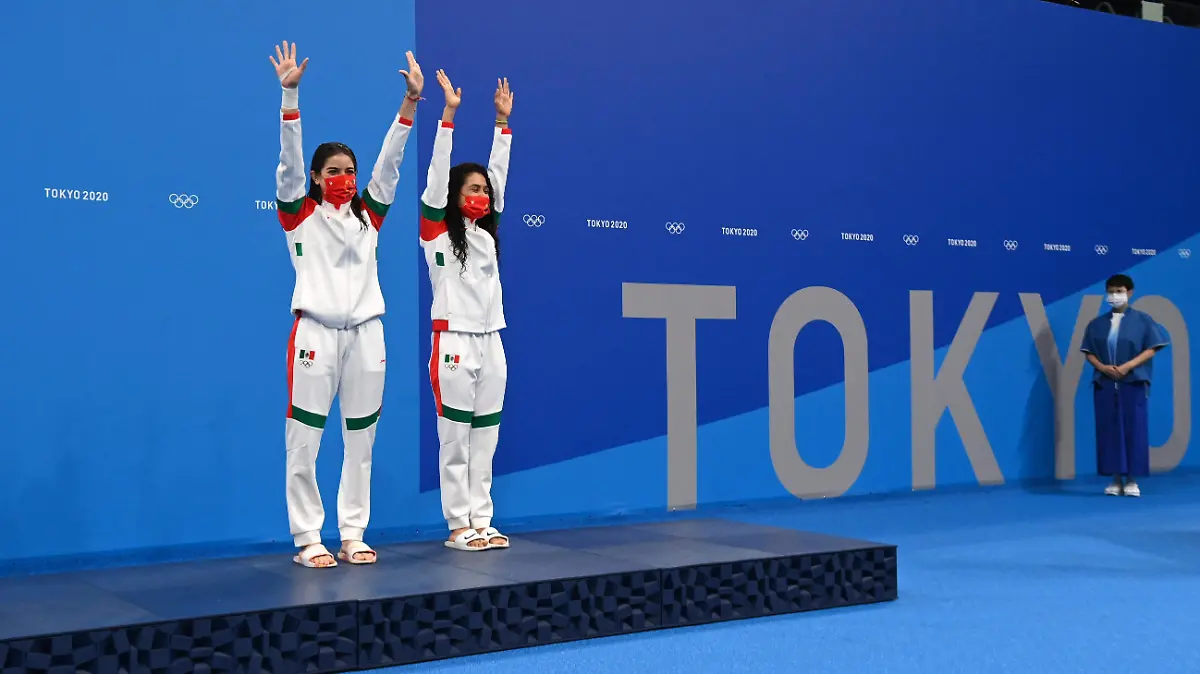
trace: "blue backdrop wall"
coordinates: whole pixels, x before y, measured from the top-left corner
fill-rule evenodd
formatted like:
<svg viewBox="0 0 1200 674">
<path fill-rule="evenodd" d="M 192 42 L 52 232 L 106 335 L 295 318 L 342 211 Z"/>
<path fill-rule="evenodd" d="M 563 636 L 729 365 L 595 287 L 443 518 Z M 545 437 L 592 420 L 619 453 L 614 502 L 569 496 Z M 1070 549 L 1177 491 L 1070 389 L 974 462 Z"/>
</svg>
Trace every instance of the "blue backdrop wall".
<svg viewBox="0 0 1200 674">
<path fill-rule="evenodd" d="M 4 168 L 3 195 L 12 206 L 0 231 L 0 279 L 9 318 L 0 338 L 8 362 L 0 400 L 11 421 L 0 435 L 0 558 L 12 559 L 191 546 L 181 554 L 221 553 L 245 543 L 287 539 L 282 447 L 292 275 L 287 246 L 274 209 L 274 172 L 279 158 L 279 84 L 268 58 L 285 38 L 311 59 L 302 90 L 306 157 L 324 140 L 348 143 L 369 170 L 404 95 L 404 51 L 415 46 L 413 3 L 378 0 L 358 4 L 348 17 L 358 28 L 330 35 L 328 3 L 164 3 L 139 0 L 118 5 L 52 0 L 37 3 L 5 3 L 0 10 L 0 88 L 7 93 L 0 117 L 11 159 Z M 385 226 L 380 274 L 389 312 L 386 326 L 393 381 L 384 396 L 389 418 L 374 479 L 382 485 L 403 485 L 416 468 L 415 326 L 415 262 L 403 215 L 393 231 Z M 412 517 L 404 490 L 380 488 L 375 495 L 377 524 L 396 526 Z M 319 465 L 322 491 L 332 505 L 340 466 L 341 434 L 330 432 Z M 406 163 L 394 213 L 416 213 L 414 157 Z"/>
<path fill-rule="evenodd" d="M 968 5 L 940 0 L 899 8 L 880 0 L 845 6 L 771 1 L 750 8 L 712 0 L 575 5 L 533 0 L 497 12 L 489 3 L 368 2 L 352 11 L 358 31 L 329 36 L 327 6 L 303 2 L 285 12 L 226 0 L 197 6 L 139 2 L 117 11 L 70 2 L 20 3 L 0 9 L 0 87 L 20 94 L 0 111 L 11 149 L 1 192 L 10 206 L 0 236 L 0 278 L 9 319 L 0 341 L 7 359 L 0 401 L 12 420 L 0 434 L 0 559 L 13 569 L 49 555 L 61 564 L 140 555 L 220 554 L 288 538 L 283 496 L 283 416 L 291 270 L 272 206 L 279 93 L 266 56 L 285 38 L 312 59 L 301 93 L 308 152 L 324 139 L 342 139 L 369 163 L 402 96 L 403 52 L 413 47 L 428 74 L 444 67 L 466 95 L 457 120 L 455 161 L 482 161 L 488 150 L 495 78 L 509 76 L 516 93 L 513 163 L 503 240 L 510 381 L 494 488 L 499 524 L 556 517 L 1085 476 L 1094 470 L 1091 404 L 1077 350 L 1077 324 L 1098 314 L 1102 279 L 1119 270 L 1133 274 L 1143 305 L 1170 331 L 1174 346 L 1157 358 L 1151 437 L 1160 471 L 1193 464 L 1187 322 L 1199 313 L 1191 189 L 1197 178 L 1198 139 L 1177 130 L 1200 114 L 1200 94 L 1186 84 L 1200 44 L 1191 31 L 1027 2 Z M 429 291 L 416 246 L 416 205 L 442 96 L 430 81 L 381 248 L 390 372 L 375 458 L 373 530 L 386 533 L 440 530 L 432 401 L 428 381 Z M 340 436 L 330 432 L 320 462 L 322 492 L 332 506 L 340 460 Z"/>
</svg>

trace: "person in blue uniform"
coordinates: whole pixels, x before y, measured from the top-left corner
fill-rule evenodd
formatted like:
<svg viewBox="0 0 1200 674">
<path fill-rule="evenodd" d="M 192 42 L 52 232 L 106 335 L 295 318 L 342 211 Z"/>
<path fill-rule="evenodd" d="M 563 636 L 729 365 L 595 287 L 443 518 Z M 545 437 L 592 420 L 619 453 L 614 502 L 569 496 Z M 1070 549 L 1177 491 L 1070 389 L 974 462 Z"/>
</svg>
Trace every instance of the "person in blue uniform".
<svg viewBox="0 0 1200 674">
<path fill-rule="evenodd" d="M 1109 495 L 1141 496 L 1137 478 L 1149 475 L 1148 400 L 1152 375 L 1152 357 L 1169 343 L 1165 332 L 1148 314 L 1129 307 L 1129 302 L 1134 290 L 1133 280 L 1128 275 L 1118 274 L 1106 280 L 1106 294 L 1111 310 L 1092 320 L 1087 326 L 1081 350 L 1094 368 L 1093 385 L 1095 411 L 1097 466 L 1098 474 L 1114 478 L 1104 491 Z"/>
</svg>

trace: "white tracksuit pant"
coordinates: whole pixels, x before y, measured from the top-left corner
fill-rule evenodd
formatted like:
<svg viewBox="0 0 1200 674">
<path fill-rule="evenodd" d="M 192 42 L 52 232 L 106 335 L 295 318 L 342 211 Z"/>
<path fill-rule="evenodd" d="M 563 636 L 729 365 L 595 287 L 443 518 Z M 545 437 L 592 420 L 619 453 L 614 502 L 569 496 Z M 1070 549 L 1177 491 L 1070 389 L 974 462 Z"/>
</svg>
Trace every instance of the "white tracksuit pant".
<svg viewBox="0 0 1200 674">
<path fill-rule="evenodd" d="M 492 464 L 498 440 L 499 426 L 507 379 L 507 364 L 499 332 L 482 333 L 434 332 L 433 337 L 430 376 L 438 415 L 437 426 L 440 443 L 440 477 L 443 514 L 451 531 L 468 527 L 485 528 L 491 525 L 493 506 L 491 496 Z"/>
<path fill-rule="evenodd" d="M 344 457 L 338 496 L 338 523 L 342 540 L 361 541 L 369 520 L 372 452 L 384 389 L 386 354 L 382 322 L 377 317 L 349 329 L 330 328 L 306 316 L 296 318 L 289 344 L 288 384 L 289 404 L 286 431 L 287 466 L 286 493 L 290 530 L 297 548 L 319 542 L 324 520 L 324 510 L 317 484 L 315 464 L 326 419 L 335 394 L 339 397 L 343 420 Z"/>
</svg>

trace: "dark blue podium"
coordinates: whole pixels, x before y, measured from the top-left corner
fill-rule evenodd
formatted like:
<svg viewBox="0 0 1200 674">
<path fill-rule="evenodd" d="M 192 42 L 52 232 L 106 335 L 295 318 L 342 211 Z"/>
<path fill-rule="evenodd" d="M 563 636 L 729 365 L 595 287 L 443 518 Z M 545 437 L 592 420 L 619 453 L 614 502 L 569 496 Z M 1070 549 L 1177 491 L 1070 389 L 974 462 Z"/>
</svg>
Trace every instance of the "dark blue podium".
<svg viewBox="0 0 1200 674">
<path fill-rule="evenodd" d="M 898 598 L 896 546 L 728 521 L 711 519 L 543 532 L 512 536 L 512 549 L 469 553 L 446 549 L 440 541 L 380 546 L 377 565 L 314 570 L 293 565 L 288 554 L 1 579 L 0 584 L 0 674 L 97 672 L 140 674 L 194 671 L 253 673 L 344 672 L 704 623 L 889 601 Z"/>
</svg>

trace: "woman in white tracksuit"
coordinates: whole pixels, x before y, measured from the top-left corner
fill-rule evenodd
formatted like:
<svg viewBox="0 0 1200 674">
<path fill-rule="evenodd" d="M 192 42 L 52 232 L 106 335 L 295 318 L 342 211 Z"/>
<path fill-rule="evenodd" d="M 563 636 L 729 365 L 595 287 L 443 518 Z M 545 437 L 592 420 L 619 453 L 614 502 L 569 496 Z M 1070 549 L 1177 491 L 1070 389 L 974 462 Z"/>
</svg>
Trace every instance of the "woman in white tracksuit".
<svg viewBox="0 0 1200 674">
<path fill-rule="evenodd" d="M 311 569 L 337 566 L 337 562 L 320 540 L 325 515 L 316 480 L 315 463 L 328 412 L 335 394 L 340 398 L 345 452 L 337 502 L 341 544 L 337 558 L 352 564 L 374 564 L 378 555 L 362 541 L 370 513 L 371 457 L 384 389 L 386 354 L 382 322 L 384 302 L 377 275 L 377 245 L 382 225 L 395 196 L 406 142 L 423 85 L 423 76 L 411 52 L 407 54 L 409 71 L 401 71 L 407 82 L 407 96 L 391 124 L 365 190 L 360 193 L 357 186 L 358 163 L 351 149 L 339 143 L 324 143 L 316 149 L 307 174 L 304 165 L 297 88 L 309 60 L 296 64 L 296 46 L 285 41 L 272 60 L 282 87 L 280 162 L 277 171 L 277 212 L 287 240 L 296 279 L 291 308 L 295 318 L 288 345 L 288 403 L 286 427 L 286 499 L 291 532 L 299 552 L 293 561 Z"/>
<path fill-rule="evenodd" d="M 503 210 L 511 141 L 508 123 L 513 97 L 507 80 L 500 80 L 494 98 L 496 118 L 489 166 L 467 163 L 450 168 L 455 112 L 461 101 L 461 89 L 455 90 L 443 70 L 436 75 L 445 93 L 446 104 L 433 147 L 426 188 L 423 193 L 420 239 L 432 286 L 432 352 L 429 364 L 431 382 L 438 418 L 440 476 L 443 514 L 451 532 L 446 546 L 472 552 L 509 546 L 509 540 L 492 526 L 493 506 L 491 498 L 492 469 L 507 378 L 507 366 L 499 332 L 505 327 L 499 268 L 498 223 Z"/>
</svg>

